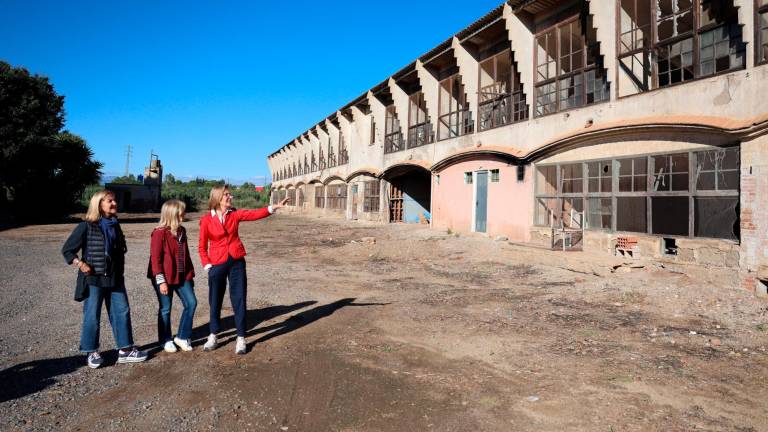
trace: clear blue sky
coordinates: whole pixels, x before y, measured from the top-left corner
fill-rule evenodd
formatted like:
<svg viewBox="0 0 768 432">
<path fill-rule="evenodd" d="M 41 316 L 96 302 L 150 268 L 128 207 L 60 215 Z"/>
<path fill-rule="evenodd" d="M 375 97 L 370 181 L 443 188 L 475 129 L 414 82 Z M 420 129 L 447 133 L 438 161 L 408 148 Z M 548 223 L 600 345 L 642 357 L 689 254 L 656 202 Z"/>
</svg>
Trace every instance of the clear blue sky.
<svg viewBox="0 0 768 432">
<path fill-rule="evenodd" d="M 130 172 L 139 174 L 148 161 L 151 149 L 160 155 L 166 172 L 179 176 L 201 176 L 241 181 L 269 174 L 265 158 L 295 136 L 500 4 L 500 0 L 442 1 L 391 0 L 386 2 L 208 1 L 62 1 L 0 0 L 0 59 L 50 78 L 58 93 L 66 96 L 67 128 L 87 140 L 108 176 L 124 172 L 126 145 L 134 146 Z"/>
</svg>

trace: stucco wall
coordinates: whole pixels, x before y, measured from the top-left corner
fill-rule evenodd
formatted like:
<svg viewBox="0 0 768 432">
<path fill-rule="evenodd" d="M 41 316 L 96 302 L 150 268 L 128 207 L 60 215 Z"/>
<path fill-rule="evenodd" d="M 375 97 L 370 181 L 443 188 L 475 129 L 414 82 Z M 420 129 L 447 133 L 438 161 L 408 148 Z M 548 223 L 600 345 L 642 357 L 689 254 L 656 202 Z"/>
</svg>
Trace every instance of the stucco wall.
<svg viewBox="0 0 768 432">
<path fill-rule="evenodd" d="M 465 184 L 464 172 L 499 169 L 499 182 L 491 182 L 489 173 L 487 235 L 492 236 L 503 235 L 514 241 L 528 241 L 530 237 L 530 229 L 533 217 L 533 178 L 531 169 L 527 166 L 523 182 L 517 182 L 517 167 L 498 160 L 478 159 L 452 165 L 439 172 L 439 181 L 433 176 L 432 214 L 433 218 L 432 226 L 439 229 L 449 229 L 459 232 L 471 232 L 473 227 L 474 190 L 475 184 Z"/>
</svg>

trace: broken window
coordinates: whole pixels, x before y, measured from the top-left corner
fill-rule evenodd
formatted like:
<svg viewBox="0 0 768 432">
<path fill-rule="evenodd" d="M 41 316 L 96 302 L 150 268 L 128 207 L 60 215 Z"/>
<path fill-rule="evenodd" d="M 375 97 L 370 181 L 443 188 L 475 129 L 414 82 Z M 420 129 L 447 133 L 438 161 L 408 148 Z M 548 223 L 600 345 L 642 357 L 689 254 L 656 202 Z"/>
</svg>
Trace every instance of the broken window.
<svg viewBox="0 0 768 432">
<path fill-rule="evenodd" d="M 654 170 L 652 191 L 687 191 L 689 187 L 688 180 L 688 153 L 681 153 L 677 154 L 652 156 Z"/>
<path fill-rule="evenodd" d="M 330 168 L 337 166 L 337 161 L 331 141 L 331 140 L 330 136 L 328 139 L 327 146 L 327 167 Z"/>
<path fill-rule="evenodd" d="M 347 188 L 347 184 L 334 184 L 326 186 L 327 196 L 327 208 L 339 210 L 343 210 L 346 209 Z"/>
<path fill-rule="evenodd" d="M 494 169 L 490 170 L 490 181 L 493 182 L 499 182 L 500 180 L 500 170 L 498 169 Z"/>
<path fill-rule="evenodd" d="M 380 180 L 373 180 L 371 181 L 366 181 L 364 184 L 364 193 L 363 212 L 379 212 L 380 192 Z"/>
<path fill-rule="evenodd" d="M 587 203 L 588 211 L 586 221 L 586 227 L 590 229 L 597 229 L 610 230 L 612 227 L 612 217 L 613 213 L 612 208 L 612 199 L 610 198 L 588 198 Z"/>
<path fill-rule="evenodd" d="M 734 0 L 617 0 L 620 6 L 619 51 L 618 56 L 620 69 L 635 91 L 622 89 L 623 95 L 688 81 L 726 71 L 745 68 L 745 46 Z M 655 41 L 651 36 L 655 30 Z"/>
<path fill-rule="evenodd" d="M 513 59 L 511 50 L 508 49 L 496 55 L 481 62 L 479 66 L 480 80 L 479 98 L 478 102 L 479 110 L 479 127 L 480 131 L 528 119 L 528 108 L 516 64 Z"/>
<path fill-rule="evenodd" d="M 325 187 L 323 186 L 316 186 L 315 189 L 315 207 L 318 208 L 325 208 Z"/>
<path fill-rule="evenodd" d="M 535 45 L 536 51 L 536 86 L 535 91 L 536 107 L 535 114 L 539 116 L 603 101 L 608 99 L 608 83 L 599 54 L 599 44 L 589 16 L 584 21 L 578 17 L 561 23 L 537 36 Z M 586 23 L 586 28 L 582 28 L 582 22 Z"/>
<path fill-rule="evenodd" d="M 739 215 L 740 149 L 735 146 L 702 151 L 694 151 L 631 157 L 614 160 L 592 161 L 537 166 L 535 184 L 535 221 L 536 225 L 566 224 L 571 211 L 586 210 L 586 228 L 646 233 L 673 236 L 706 237 L 739 240 Z M 694 177 L 690 175 L 692 161 Z"/>
<path fill-rule="evenodd" d="M 756 45 L 757 55 L 757 63 L 763 63 L 768 61 L 768 0 L 758 0 L 757 15 L 757 26 L 756 31 L 758 38 Z"/>
<path fill-rule="evenodd" d="M 389 153 L 396 152 L 404 149 L 402 133 L 400 127 L 400 123 L 397 117 L 394 104 L 393 104 L 386 107 L 385 118 L 385 141 L 384 152 Z"/>
<path fill-rule="evenodd" d="M 611 192 L 612 186 L 612 163 L 609 159 L 608 161 L 589 162 L 587 164 L 588 192 L 593 193 L 602 193 Z"/>
<path fill-rule="evenodd" d="M 694 235 L 698 237 L 703 237 L 720 238 L 732 240 L 739 240 L 739 196 L 732 196 L 730 197 L 698 197 L 694 198 Z"/>
<path fill-rule="evenodd" d="M 421 90 L 409 96 L 409 124 L 407 146 L 411 148 L 422 146 L 434 142 L 431 124 L 429 121 L 428 112 L 425 97 Z"/>
<path fill-rule="evenodd" d="M 452 138 L 473 132 L 474 126 L 471 114 L 467 103 L 465 90 L 459 74 L 455 74 L 440 82 L 439 87 L 439 97 L 438 140 Z"/>
<path fill-rule="evenodd" d="M 338 161 L 338 165 L 343 165 L 349 163 L 349 156 L 345 140 L 343 135 L 339 135 L 339 146 Z"/>
<path fill-rule="evenodd" d="M 473 184 L 473 173 L 471 172 L 465 172 L 464 175 L 464 183 L 467 184 Z"/>
</svg>

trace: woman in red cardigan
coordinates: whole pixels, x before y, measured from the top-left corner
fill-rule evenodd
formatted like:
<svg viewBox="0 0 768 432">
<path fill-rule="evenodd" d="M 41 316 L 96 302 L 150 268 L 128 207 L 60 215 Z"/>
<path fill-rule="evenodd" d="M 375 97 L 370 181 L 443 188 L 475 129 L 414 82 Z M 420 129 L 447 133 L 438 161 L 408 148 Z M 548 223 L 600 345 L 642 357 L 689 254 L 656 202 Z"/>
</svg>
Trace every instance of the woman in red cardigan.
<svg viewBox="0 0 768 432">
<path fill-rule="evenodd" d="M 204 351 L 211 351 L 218 346 L 216 334 L 220 331 L 220 317 L 227 279 L 229 279 L 231 304 L 234 311 L 237 336 L 235 350 L 236 354 L 245 354 L 247 280 L 246 275 L 245 258 L 246 252 L 243 244 L 238 235 L 238 229 L 240 221 L 252 221 L 268 217 L 288 202 L 287 198 L 275 205 L 253 210 L 239 210 L 232 207 L 232 195 L 226 186 L 212 188 L 209 198 L 209 212 L 200 219 L 199 253 L 204 267 L 208 273 L 210 316 L 210 334 L 204 346 Z"/>
<path fill-rule="evenodd" d="M 184 202 L 175 199 L 166 201 L 161 208 L 160 225 L 152 231 L 151 239 L 149 267 L 147 276 L 151 280 L 159 302 L 158 319 L 158 340 L 166 352 L 176 352 L 178 347 L 183 351 L 192 351 L 191 339 L 193 319 L 197 303 L 194 291 L 194 270 L 188 247 L 186 231 L 182 225 L 186 207 Z M 174 291 L 183 303 L 183 309 L 176 338 L 172 334 L 170 318 Z"/>
</svg>

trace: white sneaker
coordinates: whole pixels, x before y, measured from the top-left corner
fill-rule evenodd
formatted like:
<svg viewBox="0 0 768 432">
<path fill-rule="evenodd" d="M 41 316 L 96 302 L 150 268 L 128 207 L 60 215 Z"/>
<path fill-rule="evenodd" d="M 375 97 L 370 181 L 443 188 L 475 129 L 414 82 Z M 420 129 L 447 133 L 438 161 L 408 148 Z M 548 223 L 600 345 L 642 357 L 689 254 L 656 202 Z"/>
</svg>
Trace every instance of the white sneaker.
<svg viewBox="0 0 768 432">
<path fill-rule="evenodd" d="M 243 337 L 237 337 L 236 342 L 235 353 L 241 355 L 246 354 L 246 345 L 245 338 Z"/>
<path fill-rule="evenodd" d="M 211 351 L 217 348 L 218 344 L 216 335 L 212 333 L 212 334 L 209 335 L 207 340 L 203 347 L 204 352 L 205 351 Z"/>
<path fill-rule="evenodd" d="M 192 351 L 193 349 L 189 339 L 181 339 L 175 336 L 173 342 L 183 351 Z"/>
<path fill-rule="evenodd" d="M 163 349 L 164 351 L 169 353 L 173 353 L 177 352 L 177 348 L 176 347 L 172 341 L 169 341 L 164 344 Z"/>
</svg>

